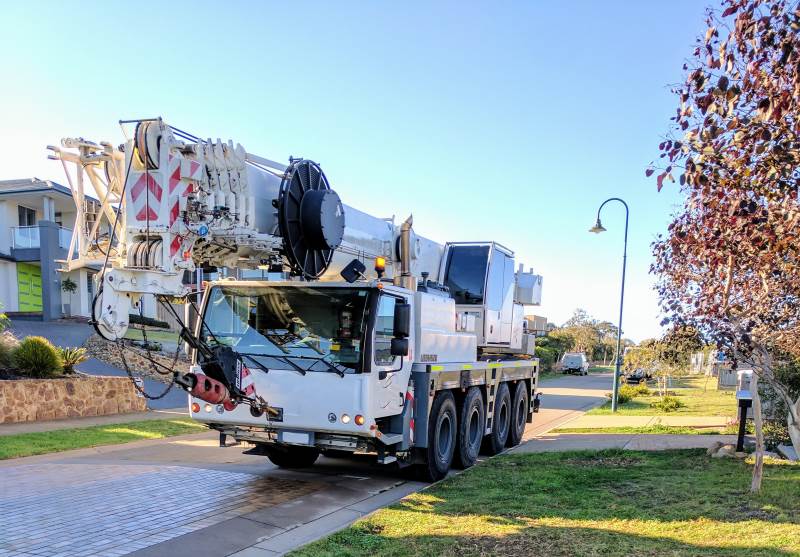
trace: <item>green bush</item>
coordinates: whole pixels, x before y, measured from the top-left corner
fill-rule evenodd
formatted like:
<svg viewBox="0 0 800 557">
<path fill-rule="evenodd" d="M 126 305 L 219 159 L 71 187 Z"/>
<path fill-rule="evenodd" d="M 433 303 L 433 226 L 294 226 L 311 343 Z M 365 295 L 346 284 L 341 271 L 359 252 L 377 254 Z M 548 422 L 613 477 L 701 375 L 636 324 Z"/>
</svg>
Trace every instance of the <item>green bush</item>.
<svg viewBox="0 0 800 557">
<path fill-rule="evenodd" d="M 765 419 L 763 423 L 763 432 L 766 448 L 771 451 L 775 451 L 779 445 L 791 445 L 791 439 L 789 435 L 788 426 L 786 421 L 769 419 Z"/>
<path fill-rule="evenodd" d="M 71 278 L 67 277 L 62 281 L 61 287 L 64 292 L 71 294 L 77 291 L 77 285 Z"/>
<path fill-rule="evenodd" d="M 169 329 L 170 325 L 166 322 L 151 318 L 142 316 L 137 314 L 129 314 L 129 323 L 134 324 L 143 325 L 153 327 Z"/>
<path fill-rule="evenodd" d="M 0 334 L 0 368 L 8 368 L 13 365 L 12 356 L 19 343 L 18 341 L 10 331 L 5 331 Z"/>
<path fill-rule="evenodd" d="M 17 370 L 32 377 L 46 377 L 56 375 L 62 372 L 63 368 L 63 363 L 60 355 L 57 350 L 46 338 L 37 336 L 30 336 L 25 338 L 13 352 L 13 363 Z"/>
<path fill-rule="evenodd" d="M 623 384 L 619 386 L 618 393 L 618 403 L 623 404 L 628 402 L 638 396 L 645 396 L 650 394 L 650 392 L 646 385 L 633 385 Z M 611 393 L 607 393 L 606 396 L 611 400 Z"/>
<path fill-rule="evenodd" d="M 634 396 L 649 396 L 651 393 L 647 385 L 643 383 L 639 383 L 638 385 L 629 385 L 627 386 L 635 392 Z"/>
<path fill-rule="evenodd" d="M 69 374 L 74 373 L 74 366 L 86 361 L 87 357 L 86 349 L 81 347 L 59 347 L 58 350 L 60 356 L 63 364 L 63 372 Z"/>
<path fill-rule="evenodd" d="M 552 371 L 556 358 L 556 351 L 552 348 L 540 346 L 535 346 L 535 355 L 540 361 L 540 370 L 546 372 Z"/>
<path fill-rule="evenodd" d="M 678 398 L 671 396 L 665 396 L 658 400 L 651 403 L 650 405 L 652 408 L 661 410 L 665 412 L 672 412 L 684 406 L 685 406 Z"/>
</svg>

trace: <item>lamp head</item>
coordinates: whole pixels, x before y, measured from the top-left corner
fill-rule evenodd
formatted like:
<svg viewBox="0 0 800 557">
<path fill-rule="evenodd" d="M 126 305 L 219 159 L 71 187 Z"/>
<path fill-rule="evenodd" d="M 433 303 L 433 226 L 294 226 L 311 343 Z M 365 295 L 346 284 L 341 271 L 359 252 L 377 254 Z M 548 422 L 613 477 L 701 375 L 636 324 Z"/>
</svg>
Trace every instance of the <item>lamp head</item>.
<svg viewBox="0 0 800 557">
<path fill-rule="evenodd" d="M 607 230 L 602 226 L 600 218 L 598 216 L 595 226 L 589 229 L 589 232 L 596 233 L 598 234 Z"/>
</svg>

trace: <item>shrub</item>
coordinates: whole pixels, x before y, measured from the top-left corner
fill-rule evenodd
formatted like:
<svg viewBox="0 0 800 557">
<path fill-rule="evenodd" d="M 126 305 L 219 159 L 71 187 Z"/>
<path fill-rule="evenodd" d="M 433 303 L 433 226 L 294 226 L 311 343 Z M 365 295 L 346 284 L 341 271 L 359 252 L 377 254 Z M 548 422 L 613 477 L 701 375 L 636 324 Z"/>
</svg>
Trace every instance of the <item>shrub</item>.
<svg viewBox="0 0 800 557">
<path fill-rule="evenodd" d="M 166 322 L 151 318 L 142 316 L 138 314 L 129 314 L 129 323 L 154 327 L 169 329 L 170 325 Z"/>
<path fill-rule="evenodd" d="M 768 450 L 775 451 L 779 445 L 791 445 L 791 439 L 789 435 L 788 425 L 786 421 L 767 419 L 765 419 L 763 423 L 763 430 L 765 445 Z"/>
<path fill-rule="evenodd" d="M 671 396 L 665 396 L 659 400 L 653 402 L 649 405 L 653 408 L 661 410 L 665 412 L 672 412 L 684 406 L 685 406 L 678 398 Z"/>
<path fill-rule="evenodd" d="M 629 388 L 631 388 L 635 394 L 633 396 L 649 396 L 651 393 L 647 385 L 643 383 L 640 383 L 636 385 L 630 385 Z"/>
<path fill-rule="evenodd" d="M 0 367 L 4 368 L 8 368 L 12 366 L 12 354 L 19 344 L 19 342 L 10 331 L 5 331 L 0 334 Z"/>
<path fill-rule="evenodd" d="M 64 292 L 71 294 L 77 291 L 77 285 L 71 278 L 67 277 L 62 281 L 61 287 Z"/>
<path fill-rule="evenodd" d="M 63 368 L 63 363 L 57 350 L 48 340 L 43 337 L 35 336 L 30 336 L 25 338 L 13 352 L 13 364 L 21 373 L 34 377 L 45 377 L 55 375 L 61 372 Z"/>
<path fill-rule="evenodd" d="M 646 385 L 635 385 L 623 384 L 619 386 L 618 393 L 618 403 L 623 404 L 628 402 L 638 396 L 647 395 L 651 394 Z M 612 395 L 608 393 L 605 395 L 610 399 Z"/>
<path fill-rule="evenodd" d="M 552 371 L 556 358 L 556 351 L 552 348 L 540 346 L 535 346 L 535 355 L 540 361 L 540 369 L 545 372 Z"/>
<path fill-rule="evenodd" d="M 628 402 L 633 398 L 629 392 L 623 392 L 622 387 L 618 391 L 618 396 L 617 400 L 618 404 L 624 404 Z M 612 393 L 606 393 L 606 397 L 610 400 L 612 399 Z"/>
<path fill-rule="evenodd" d="M 69 374 L 74 373 L 74 366 L 75 366 L 87 360 L 87 352 L 85 348 L 79 347 L 59 347 L 58 350 L 60 356 L 63 363 L 63 372 Z"/>
</svg>

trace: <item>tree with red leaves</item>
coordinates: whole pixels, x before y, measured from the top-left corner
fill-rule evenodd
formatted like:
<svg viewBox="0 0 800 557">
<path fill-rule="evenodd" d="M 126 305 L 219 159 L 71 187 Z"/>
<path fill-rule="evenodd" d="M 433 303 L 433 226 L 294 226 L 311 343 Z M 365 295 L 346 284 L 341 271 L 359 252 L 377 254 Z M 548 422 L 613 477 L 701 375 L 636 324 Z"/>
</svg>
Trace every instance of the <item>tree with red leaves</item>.
<svg viewBox="0 0 800 557">
<path fill-rule="evenodd" d="M 797 199 L 800 182 L 800 10 L 795 0 L 724 0 L 721 11 L 708 10 L 705 35 L 699 39 L 692 58 L 684 64 L 687 80 L 674 89 L 679 101 L 671 134 L 660 144 L 662 169 L 651 165 L 645 174 L 656 175 L 659 192 L 665 183 L 678 181 L 686 201 L 668 228 L 668 234 L 653 243 L 655 260 L 651 270 L 659 276 L 657 286 L 663 311 L 670 322 L 694 325 L 734 359 L 738 366 L 752 368 L 759 378 L 769 383 L 789 407 L 788 426 L 794 448 L 800 453 L 800 397 L 774 372 L 783 362 L 800 358 L 800 206 Z M 760 488 L 762 450 L 757 451 L 753 490 Z M 756 398 L 757 432 L 760 438 L 760 414 Z"/>
</svg>

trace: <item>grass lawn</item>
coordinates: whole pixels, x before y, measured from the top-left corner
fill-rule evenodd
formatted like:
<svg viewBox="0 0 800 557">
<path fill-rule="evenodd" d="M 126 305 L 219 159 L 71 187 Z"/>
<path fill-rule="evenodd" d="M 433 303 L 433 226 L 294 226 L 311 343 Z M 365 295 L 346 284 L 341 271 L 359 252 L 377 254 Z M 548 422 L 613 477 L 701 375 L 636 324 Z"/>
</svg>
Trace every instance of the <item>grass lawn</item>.
<svg viewBox="0 0 800 557">
<path fill-rule="evenodd" d="M 0 436 L 0 460 L 62 451 L 104 445 L 119 444 L 148 439 L 157 439 L 191 433 L 198 433 L 208 429 L 203 424 L 187 419 L 166 419 L 164 420 L 149 420 L 90 427 Z"/>
<path fill-rule="evenodd" d="M 713 427 L 707 427 L 703 428 L 654 424 L 647 426 L 627 426 L 596 428 L 571 428 L 567 427 L 554 429 L 551 433 L 571 433 L 624 434 L 691 434 L 700 435 L 723 434 L 738 434 L 738 426 L 731 426 L 723 428 Z"/>
<path fill-rule="evenodd" d="M 738 411 L 737 404 L 734 391 L 721 391 L 716 389 L 716 382 L 714 378 L 708 378 L 704 377 L 692 377 L 673 379 L 673 385 L 669 390 L 685 405 L 675 411 L 666 413 L 661 410 L 650 407 L 650 403 L 660 399 L 651 385 L 652 396 L 639 396 L 626 403 L 619 405 L 617 415 L 642 415 L 729 416 L 734 417 Z M 595 415 L 611 414 L 610 401 L 602 406 L 591 410 L 586 414 Z"/>
<path fill-rule="evenodd" d="M 614 371 L 614 365 L 595 365 L 597 366 L 590 367 L 589 370 L 590 373 L 606 373 Z"/>
<path fill-rule="evenodd" d="M 517 454 L 500 456 L 380 511 L 346 529 L 291 553 L 292 557 L 423 555 L 427 556 L 530 555 L 564 556 L 579 555 L 645 555 L 784 556 L 800 554 L 800 465 L 766 463 L 762 495 L 752 497 L 748 492 L 751 468 L 741 460 L 711 459 L 703 451 L 691 450 L 648 453 L 612 450 L 596 452 Z"/>
<path fill-rule="evenodd" d="M 147 340 L 154 342 L 165 342 L 174 344 L 181 341 L 178 337 L 178 333 L 170 331 L 147 328 L 146 331 Z M 142 341 L 144 340 L 141 329 L 133 328 L 129 328 L 125 333 L 124 338 L 133 340 Z"/>
</svg>

